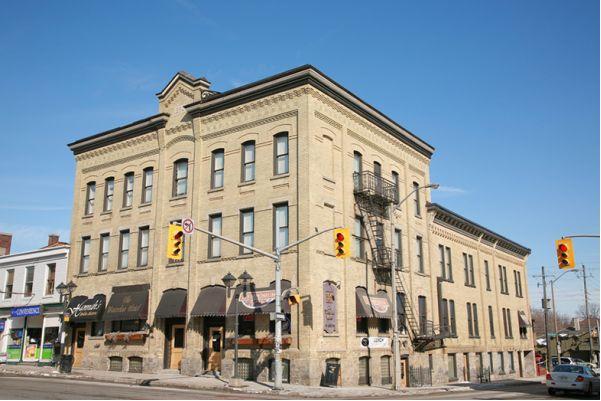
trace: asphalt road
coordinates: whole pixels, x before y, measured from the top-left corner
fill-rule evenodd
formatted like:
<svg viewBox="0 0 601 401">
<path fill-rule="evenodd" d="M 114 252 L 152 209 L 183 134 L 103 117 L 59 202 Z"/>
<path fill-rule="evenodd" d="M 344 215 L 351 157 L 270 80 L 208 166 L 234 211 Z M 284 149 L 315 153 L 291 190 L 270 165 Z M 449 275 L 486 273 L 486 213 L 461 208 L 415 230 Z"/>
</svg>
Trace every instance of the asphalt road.
<svg viewBox="0 0 601 401">
<path fill-rule="evenodd" d="M 256 395 L 245 393 L 238 394 L 227 391 L 205 391 L 141 386 L 111 383 L 69 380 L 57 378 L 49 378 L 14 376 L 0 376 L 0 399 L 284 399 L 289 397 L 265 394 Z M 575 394 L 552 396 L 548 396 L 546 388 L 543 384 L 519 384 L 514 386 L 506 386 L 485 390 L 472 390 L 398 396 L 399 399 L 487 399 L 507 400 L 516 399 L 575 399 L 579 400 L 598 399 L 598 396 L 589 397 Z"/>
</svg>

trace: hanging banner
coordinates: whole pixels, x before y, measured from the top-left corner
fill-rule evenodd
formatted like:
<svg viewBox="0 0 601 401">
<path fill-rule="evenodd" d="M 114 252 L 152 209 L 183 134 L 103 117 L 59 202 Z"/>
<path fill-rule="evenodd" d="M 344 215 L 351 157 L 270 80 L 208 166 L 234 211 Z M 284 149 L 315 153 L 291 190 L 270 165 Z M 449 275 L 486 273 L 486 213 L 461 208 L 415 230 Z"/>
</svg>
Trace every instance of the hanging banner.
<svg viewBox="0 0 601 401">
<path fill-rule="evenodd" d="M 324 331 L 329 334 L 336 333 L 337 331 L 337 311 L 336 304 L 337 288 L 335 284 L 329 281 L 323 283 L 323 299 Z"/>
</svg>

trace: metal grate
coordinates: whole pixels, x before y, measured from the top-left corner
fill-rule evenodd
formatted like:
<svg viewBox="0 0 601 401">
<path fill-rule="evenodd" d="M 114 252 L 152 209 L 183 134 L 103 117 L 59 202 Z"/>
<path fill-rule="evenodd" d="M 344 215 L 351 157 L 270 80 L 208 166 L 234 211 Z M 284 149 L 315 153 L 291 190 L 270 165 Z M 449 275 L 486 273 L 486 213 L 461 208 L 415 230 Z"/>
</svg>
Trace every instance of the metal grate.
<svg viewBox="0 0 601 401">
<path fill-rule="evenodd" d="M 238 361 L 238 369 L 240 378 L 244 380 L 254 380 L 253 360 L 249 358 L 239 358 Z"/>
<path fill-rule="evenodd" d="M 410 387 L 415 387 L 432 386 L 432 373 L 429 367 L 409 367 L 409 383 Z"/>
<path fill-rule="evenodd" d="M 390 365 L 390 356 L 382 356 L 380 361 L 381 367 L 381 381 L 382 385 L 387 385 L 392 384 L 392 381 Z"/>
<path fill-rule="evenodd" d="M 109 357 L 109 371 L 115 371 L 119 372 L 123 371 L 123 361 L 122 357 L 116 356 L 112 356 L 114 357 Z"/>
<path fill-rule="evenodd" d="M 359 360 L 359 379 L 358 384 L 361 385 L 368 385 L 370 384 L 369 373 L 369 357 L 360 357 Z"/>
<path fill-rule="evenodd" d="M 143 358 L 139 357 L 130 357 L 129 360 L 129 372 L 132 373 L 142 373 L 143 369 Z"/>
</svg>

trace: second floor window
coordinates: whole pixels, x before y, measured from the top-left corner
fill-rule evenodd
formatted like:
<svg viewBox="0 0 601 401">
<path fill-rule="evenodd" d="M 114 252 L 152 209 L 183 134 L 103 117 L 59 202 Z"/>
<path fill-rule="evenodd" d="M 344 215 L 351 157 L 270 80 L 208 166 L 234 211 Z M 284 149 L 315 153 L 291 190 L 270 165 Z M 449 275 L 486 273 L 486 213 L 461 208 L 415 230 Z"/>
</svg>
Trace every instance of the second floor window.
<svg viewBox="0 0 601 401">
<path fill-rule="evenodd" d="M 464 265 L 465 285 L 474 287 L 475 285 L 475 278 L 474 271 L 473 256 L 465 253 L 463 253 L 464 263 Z"/>
<path fill-rule="evenodd" d="M 218 238 L 213 236 L 209 236 L 209 257 L 216 258 L 221 257 L 221 240 Z M 222 214 L 217 214 L 209 216 L 209 231 L 216 234 L 221 235 L 222 231 Z"/>
<path fill-rule="evenodd" d="M 254 246 L 254 210 L 252 209 L 242 210 L 240 217 L 240 242 L 248 246 Z M 246 248 L 240 247 L 240 254 L 250 254 L 253 252 Z"/>
<path fill-rule="evenodd" d="M 120 232 L 120 238 L 119 261 L 119 266 L 118 264 L 119 269 L 126 269 L 129 264 L 129 258 L 130 238 L 130 234 L 129 230 L 124 230 Z"/>
<path fill-rule="evenodd" d="M 173 191 L 172 195 L 175 197 L 179 196 L 183 196 L 187 194 L 188 163 L 188 159 L 180 159 L 174 163 L 173 184 Z"/>
<path fill-rule="evenodd" d="M 125 174 L 124 179 L 124 188 L 123 207 L 131 207 L 133 202 L 133 197 L 134 177 L 134 173 L 133 172 Z"/>
<path fill-rule="evenodd" d="M 413 182 L 414 200 L 414 202 L 415 216 L 420 217 L 421 217 L 421 203 L 419 191 L 419 185 L 417 182 Z"/>
<path fill-rule="evenodd" d="M 105 188 L 104 205 L 103 210 L 106 212 L 111 211 L 113 206 L 114 188 L 114 178 L 110 177 L 112 178 L 107 178 L 105 181 Z"/>
<path fill-rule="evenodd" d="M 98 270 L 101 271 L 105 271 L 108 269 L 109 257 L 110 237 L 108 233 L 104 234 L 101 234 L 100 239 L 99 259 L 99 263 Z"/>
<path fill-rule="evenodd" d="M 518 271 L 514 270 L 514 278 L 515 292 L 517 297 L 523 297 L 521 279 L 521 273 Z"/>
<path fill-rule="evenodd" d="M 479 337 L 479 322 L 478 317 L 477 306 L 474 302 L 472 305 L 472 313 L 473 323 L 474 335 L 475 337 Z"/>
<path fill-rule="evenodd" d="M 10 269 L 6 271 L 6 278 L 4 294 L 4 299 L 8 299 L 12 298 L 14 281 L 14 269 Z"/>
<path fill-rule="evenodd" d="M 453 281 L 452 268 L 451 253 L 451 249 L 443 245 L 439 245 L 440 263 L 441 276 L 444 280 Z"/>
<path fill-rule="evenodd" d="M 29 297 L 33 295 L 34 272 L 35 271 L 33 266 L 31 266 L 26 268 L 26 273 L 24 289 L 24 295 L 25 297 Z"/>
<path fill-rule="evenodd" d="M 54 294 L 55 286 L 56 264 L 52 263 L 47 265 L 47 274 L 45 291 L 45 295 L 49 296 Z"/>
<path fill-rule="evenodd" d="M 81 258 L 80 265 L 80 273 L 87 273 L 89 269 L 90 249 L 91 240 L 90 237 L 83 237 L 82 240 Z"/>
<path fill-rule="evenodd" d="M 399 179 L 399 175 L 396 171 L 392 171 L 392 181 L 394 185 L 395 204 L 399 204 L 400 198 L 400 191 L 399 184 L 400 186 Z"/>
<path fill-rule="evenodd" d="M 85 215 L 90 215 L 94 213 L 95 193 L 96 187 L 95 182 L 91 182 L 87 184 L 86 191 Z"/>
<path fill-rule="evenodd" d="M 500 292 L 504 294 L 508 294 L 509 292 L 507 282 L 507 276 L 506 267 L 504 266 L 499 265 L 499 272 L 500 288 Z"/>
<path fill-rule="evenodd" d="M 418 270 L 420 273 L 424 273 L 424 268 L 423 247 L 423 240 L 421 236 L 417 236 L 416 239 L 416 253 L 418 265 Z"/>
<path fill-rule="evenodd" d="M 149 227 L 140 227 L 138 234 L 138 266 L 143 267 L 148 265 L 149 241 Z"/>
<path fill-rule="evenodd" d="M 286 203 L 284 204 L 274 205 L 274 243 L 275 247 L 282 247 L 288 245 L 289 241 L 289 225 L 288 204 Z"/>
<path fill-rule="evenodd" d="M 212 164 L 211 168 L 212 172 L 211 179 L 211 188 L 213 189 L 222 188 L 224 184 L 224 149 L 217 149 L 212 152 Z"/>
<path fill-rule="evenodd" d="M 288 133 L 279 133 L 274 138 L 275 143 L 274 146 L 274 175 L 289 173 L 289 152 Z"/>
<path fill-rule="evenodd" d="M 154 168 L 150 167 L 143 170 L 143 174 L 142 195 L 142 203 L 148 203 L 152 202 L 153 175 L 153 169 Z"/>
<path fill-rule="evenodd" d="M 451 336 L 457 336 L 456 323 L 455 305 L 454 300 L 449 300 L 449 307 L 450 327 L 450 332 Z"/>
<path fill-rule="evenodd" d="M 352 250 L 355 257 L 359 258 L 363 258 L 365 250 L 364 249 L 363 221 L 360 216 L 355 216 L 353 230 L 353 245 Z"/>
<path fill-rule="evenodd" d="M 255 180 L 255 141 L 245 142 L 242 146 L 242 182 L 247 182 Z"/>
</svg>

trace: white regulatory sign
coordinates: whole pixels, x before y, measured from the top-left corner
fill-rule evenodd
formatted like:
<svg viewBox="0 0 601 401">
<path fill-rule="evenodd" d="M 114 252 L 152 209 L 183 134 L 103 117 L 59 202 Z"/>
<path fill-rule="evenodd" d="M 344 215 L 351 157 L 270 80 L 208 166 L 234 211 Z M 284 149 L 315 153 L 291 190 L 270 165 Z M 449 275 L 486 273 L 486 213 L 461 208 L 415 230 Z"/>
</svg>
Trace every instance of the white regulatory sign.
<svg viewBox="0 0 601 401">
<path fill-rule="evenodd" d="M 186 218 L 182 220 L 182 229 L 184 233 L 185 234 L 189 235 L 193 233 L 194 229 L 194 221 L 190 218 Z"/>
</svg>

